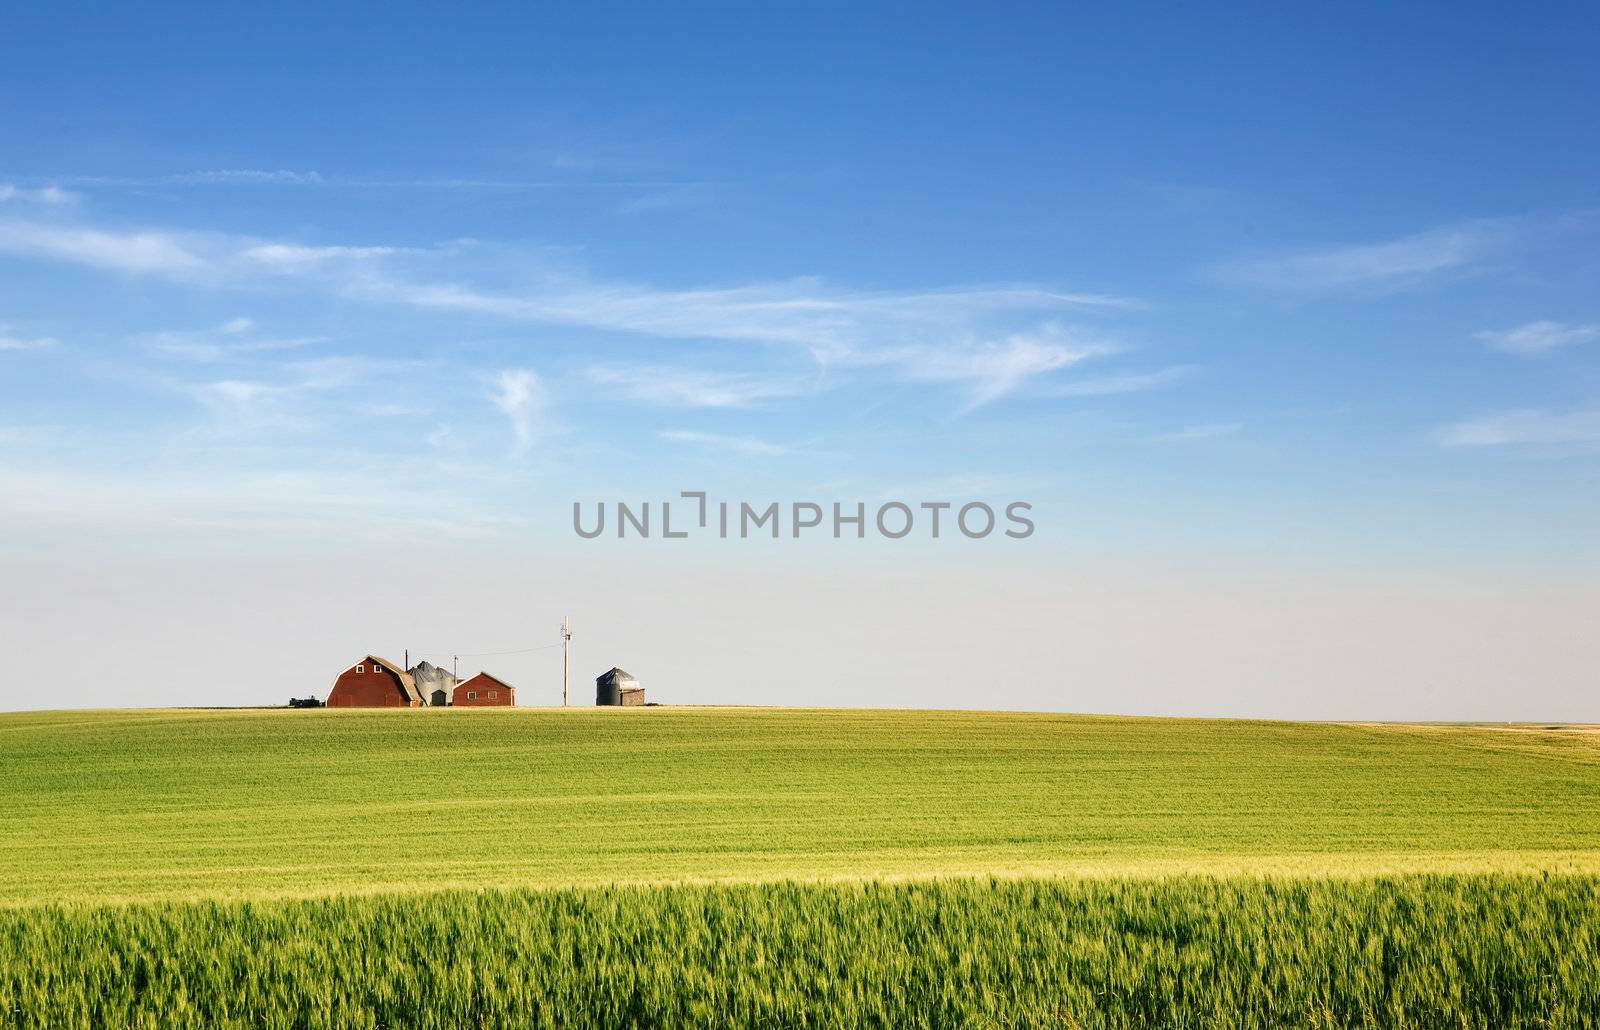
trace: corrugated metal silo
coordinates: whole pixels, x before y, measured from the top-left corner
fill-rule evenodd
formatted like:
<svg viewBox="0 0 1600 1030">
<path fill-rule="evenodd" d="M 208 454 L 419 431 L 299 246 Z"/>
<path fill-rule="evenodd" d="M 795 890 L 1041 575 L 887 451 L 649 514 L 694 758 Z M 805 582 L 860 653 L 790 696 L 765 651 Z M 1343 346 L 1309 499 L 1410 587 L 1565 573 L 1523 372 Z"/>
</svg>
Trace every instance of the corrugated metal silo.
<svg viewBox="0 0 1600 1030">
<path fill-rule="evenodd" d="M 639 691 L 642 698 L 642 689 L 636 679 L 619 668 L 615 667 L 597 678 L 597 689 L 596 702 L 597 706 L 622 706 L 624 691 Z"/>
</svg>

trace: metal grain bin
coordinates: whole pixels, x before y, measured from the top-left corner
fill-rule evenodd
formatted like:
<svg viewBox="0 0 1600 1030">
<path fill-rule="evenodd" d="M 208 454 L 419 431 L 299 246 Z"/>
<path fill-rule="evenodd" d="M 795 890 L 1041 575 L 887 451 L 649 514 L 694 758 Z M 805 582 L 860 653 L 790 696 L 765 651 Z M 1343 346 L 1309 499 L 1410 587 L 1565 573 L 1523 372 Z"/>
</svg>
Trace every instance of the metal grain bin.
<svg viewBox="0 0 1600 1030">
<path fill-rule="evenodd" d="M 597 689 L 596 702 L 597 706 L 622 706 L 625 692 L 638 691 L 642 700 L 642 689 L 636 679 L 619 668 L 614 667 L 596 679 Z"/>
</svg>

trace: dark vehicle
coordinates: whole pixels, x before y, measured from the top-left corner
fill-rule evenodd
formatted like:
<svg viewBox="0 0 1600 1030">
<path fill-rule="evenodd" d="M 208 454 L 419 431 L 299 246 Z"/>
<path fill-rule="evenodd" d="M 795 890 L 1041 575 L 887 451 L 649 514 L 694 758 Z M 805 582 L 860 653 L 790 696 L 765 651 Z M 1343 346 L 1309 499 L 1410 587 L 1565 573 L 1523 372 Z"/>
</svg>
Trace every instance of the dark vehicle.
<svg viewBox="0 0 1600 1030">
<path fill-rule="evenodd" d="M 289 701 L 289 708 L 320 708 L 324 706 L 322 701 L 315 697 L 309 697 L 305 698 L 291 698 Z"/>
</svg>

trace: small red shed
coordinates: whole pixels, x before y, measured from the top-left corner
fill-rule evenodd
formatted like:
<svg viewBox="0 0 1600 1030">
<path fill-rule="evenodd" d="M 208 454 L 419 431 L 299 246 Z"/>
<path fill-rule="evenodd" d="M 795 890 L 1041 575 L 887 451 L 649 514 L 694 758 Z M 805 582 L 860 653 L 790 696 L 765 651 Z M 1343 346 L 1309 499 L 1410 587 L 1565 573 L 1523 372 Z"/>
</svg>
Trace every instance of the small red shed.
<svg viewBox="0 0 1600 1030">
<path fill-rule="evenodd" d="M 367 655 L 336 677 L 327 699 L 327 707 L 420 707 L 423 702 L 411 676 L 399 665 L 374 655 Z"/>
<path fill-rule="evenodd" d="M 515 706 L 515 693 L 514 688 L 485 672 L 481 672 L 463 681 L 454 688 L 452 706 L 480 707 L 501 706 Z"/>
</svg>

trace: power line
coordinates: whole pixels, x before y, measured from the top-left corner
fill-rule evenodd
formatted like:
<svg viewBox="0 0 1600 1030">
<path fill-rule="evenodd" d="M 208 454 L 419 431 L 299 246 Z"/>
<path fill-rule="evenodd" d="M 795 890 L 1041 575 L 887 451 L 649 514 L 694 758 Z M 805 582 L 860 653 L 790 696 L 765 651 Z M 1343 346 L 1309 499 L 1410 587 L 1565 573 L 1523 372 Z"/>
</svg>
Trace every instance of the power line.
<svg viewBox="0 0 1600 1030">
<path fill-rule="evenodd" d="M 441 657 L 448 655 L 458 658 L 489 657 L 524 654 L 562 646 L 562 642 L 559 642 L 522 649 L 492 652 L 470 653 L 444 651 L 428 652 L 419 652 L 420 657 Z"/>
</svg>

